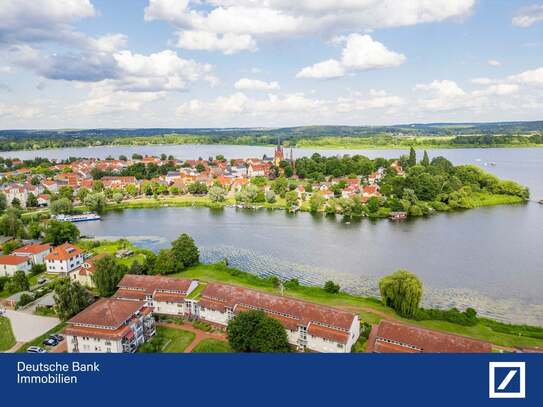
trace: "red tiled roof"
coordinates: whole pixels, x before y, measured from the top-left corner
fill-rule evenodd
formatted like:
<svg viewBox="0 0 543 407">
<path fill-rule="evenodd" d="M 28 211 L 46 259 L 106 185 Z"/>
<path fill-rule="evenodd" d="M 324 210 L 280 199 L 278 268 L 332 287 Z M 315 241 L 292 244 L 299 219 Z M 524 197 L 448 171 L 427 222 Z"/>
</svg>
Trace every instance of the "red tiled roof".
<svg viewBox="0 0 543 407">
<path fill-rule="evenodd" d="M 373 327 L 368 340 L 367 352 L 412 352 L 411 346 L 424 353 L 486 353 L 491 352 L 492 348 L 489 343 L 457 335 L 421 328 L 406 324 L 390 321 L 382 320 L 378 325 Z M 393 346 L 385 340 L 393 341 L 393 344 L 401 346 Z"/>
<path fill-rule="evenodd" d="M 145 292 L 138 290 L 123 289 L 119 289 L 114 295 L 115 298 L 120 298 L 132 300 L 144 300 L 146 296 Z"/>
<path fill-rule="evenodd" d="M 211 299 L 203 298 L 201 299 L 200 299 L 198 303 L 200 307 L 204 308 L 218 311 L 223 312 L 225 311 L 226 304 L 223 302 Z"/>
<path fill-rule="evenodd" d="M 342 331 L 335 329 L 323 326 L 311 322 L 307 331 L 310 335 L 327 339 L 340 343 L 347 344 L 349 337 L 349 332 Z"/>
<path fill-rule="evenodd" d="M 133 315 L 143 307 L 144 303 L 140 301 L 129 301 L 113 298 L 104 299 L 99 300 L 69 320 L 69 323 L 77 325 L 90 325 L 103 326 L 117 328 L 126 321 L 130 319 Z"/>
<path fill-rule="evenodd" d="M 48 244 L 31 244 L 24 246 L 13 251 L 13 253 L 27 254 L 28 253 L 33 254 L 37 254 L 41 253 L 50 249 L 52 247 Z"/>
<path fill-rule="evenodd" d="M 81 250 L 74 245 L 67 243 L 65 243 L 53 249 L 45 258 L 47 260 L 68 260 L 81 254 Z"/>
<path fill-rule="evenodd" d="M 178 291 L 186 294 L 191 284 L 191 280 L 183 279 L 171 278 L 160 276 L 134 275 L 126 274 L 118 284 L 118 288 L 123 288 L 140 289 L 150 294 L 154 293 L 157 290 L 174 291 Z"/>
<path fill-rule="evenodd" d="M 153 298 L 155 301 L 164 302 L 183 303 L 185 299 L 184 295 L 170 293 L 158 292 L 154 294 Z"/>
<path fill-rule="evenodd" d="M 109 340 L 118 340 L 128 335 L 132 332 L 129 326 L 124 325 L 114 330 L 84 327 L 78 326 L 69 326 L 62 332 L 66 335 L 77 336 L 91 337 L 104 339 Z"/>
<path fill-rule="evenodd" d="M 18 265 L 26 262 L 29 261 L 29 257 L 24 256 L 6 255 L 4 256 L 0 256 L 0 264 L 5 265 Z"/>
<path fill-rule="evenodd" d="M 256 308 L 273 313 L 284 314 L 284 316 L 291 317 L 299 320 L 301 325 L 307 325 L 313 321 L 348 331 L 352 324 L 355 315 L 345 311 L 287 297 L 283 297 L 257 291 L 241 287 L 215 283 L 209 283 L 201 293 L 202 299 L 222 300 L 227 305 L 233 308 L 238 304 Z"/>
<path fill-rule="evenodd" d="M 106 256 L 106 253 L 101 253 L 97 255 L 96 255 L 91 258 L 87 259 L 83 264 L 78 270 L 78 274 L 82 276 L 90 275 L 94 273 L 96 269 L 95 264 L 96 261 Z"/>
</svg>

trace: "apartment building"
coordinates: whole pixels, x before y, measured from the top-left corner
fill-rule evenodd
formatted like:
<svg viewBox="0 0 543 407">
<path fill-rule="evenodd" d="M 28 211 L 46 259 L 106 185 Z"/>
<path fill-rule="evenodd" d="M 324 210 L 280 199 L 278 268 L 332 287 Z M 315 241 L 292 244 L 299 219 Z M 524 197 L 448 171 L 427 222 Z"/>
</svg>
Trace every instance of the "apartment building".
<svg viewBox="0 0 543 407">
<path fill-rule="evenodd" d="M 69 353 L 131 353 L 136 351 L 138 347 L 155 334 L 155 321 L 152 315 L 152 308 L 146 307 L 144 301 L 131 301 L 110 298 L 99 300 L 91 305 L 68 321 L 68 326 L 64 331 L 67 342 L 67 349 Z"/>
</svg>

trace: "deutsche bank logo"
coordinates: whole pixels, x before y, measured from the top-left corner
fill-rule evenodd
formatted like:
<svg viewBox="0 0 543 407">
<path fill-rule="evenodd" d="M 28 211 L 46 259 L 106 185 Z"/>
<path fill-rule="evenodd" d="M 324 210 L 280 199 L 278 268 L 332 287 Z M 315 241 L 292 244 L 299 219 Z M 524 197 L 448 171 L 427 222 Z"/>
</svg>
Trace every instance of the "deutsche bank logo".
<svg viewBox="0 0 543 407">
<path fill-rule="evenodd" d="M 489 398 L 526 398 L 526 383 L 525 362 L 489 362 Z"/>
</svg>

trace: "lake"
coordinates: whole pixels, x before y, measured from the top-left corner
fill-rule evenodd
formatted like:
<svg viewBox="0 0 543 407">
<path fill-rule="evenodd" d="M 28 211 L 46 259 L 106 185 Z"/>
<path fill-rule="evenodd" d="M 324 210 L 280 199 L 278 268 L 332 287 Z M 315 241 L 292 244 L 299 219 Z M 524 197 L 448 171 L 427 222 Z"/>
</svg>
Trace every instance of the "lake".
<svg viewBox="0 0 543 407">
<path fill-rule="evenodd" d="M 341 217 L 329 217 L 300 213 L 293 216 L 282 211 L 191 208 L 166 208 L 109 212 L 102 221 L 79 224 L 82 233 L 95 236 L 128 236 L 139 245 L 156 249 L 168 246 L 170 241 L 185 231 L 193 236 L 201 248 L 203 261 L 214 261 L 227 257 L 231 265 L 253 273 L 296 277 L 307 283 L 319 284 L 328 279 L 336 281 L 349 291 L 366 294 L 377 294 L 377 279 L 400 268 L 406 268 L 418 274 L 425 284 L 424 305 L 465 308 L 472 305 L 482 314 L 503 320 L 543 325 L 543 205 L 531 202 L 523 205 L 482 208 L 396 223 L 387 220 L 371 221 L 367 219 L 347 222 Z M 430 158 L 441 154 L 456 164 L 476 164 L 500 177 L 517 181 L 530 187 L 533 200 L 543 199 L 543 149 L 444 149 L 429 151 Z M 24 158 L 36 157 L 63 158 L 71 156 L 99 157 L 129 155 L 135 152 L 156 155 L 164 152 L 181 159 L 214 156 L 221 153 L 228 158 L 273 155 L 273 148 L 265 147 L 210 145 L 154 146 L 139 147 L 104 147 L 14 152 L 4 153 L 0 155 Z M 350 154 L 363 154 L 369 157 L 396 157 L 406 152 L 401 150 L 329 150 L 293 149 L 294 157 L 309 155 L 316 151 L 323 155 Z M 484 166 L 493 161 L 497 166 Z"/>
</svg>

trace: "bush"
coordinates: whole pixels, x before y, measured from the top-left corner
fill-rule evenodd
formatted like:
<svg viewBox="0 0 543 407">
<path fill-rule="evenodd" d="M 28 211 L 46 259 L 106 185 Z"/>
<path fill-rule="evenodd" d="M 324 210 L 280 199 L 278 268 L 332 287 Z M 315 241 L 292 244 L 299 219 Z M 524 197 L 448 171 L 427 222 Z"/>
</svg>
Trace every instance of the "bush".
<svg viewBox="0 0 543 407">
<path fill-rule="evenodd" d="M 18 307 L 16 308 L 24 306 L 30 303 L 34 300 L 34 297 L 31 295 L 25 293 L 23 294 L 22 294 L 19 300 L 16 305 Z"/>
<path fill-rule="evenodd" d="M 193 323 L 193 327 L 200 330 L 204 331 L 209 332 L 213 330 L 212 326 L 204 322 L 200 321 L 194 321 Z"/>
<path fill-rule="evenodd" d="M 334 294 L 339 292 L 340 288 L 339 284 L 334 283 L 333 281 L 329 280 L 324 284 L 324 291 Z"/>
<path fill-rule="evenodd" d="M 293 278 L 288 280 L 284 283 L 284 288 L 291 289 L 295 289 L 300 287 L 299 279 Z"/>
<path fill-rule="evenodd" d="M 476 311 L 472 308 L 467 308 L 465 311 L 461 312 L 456 308 L 452 308 L 448 310 L 432 309 L 428 309 L 420 308 L 414 315 L 414 320 L 441 320 L 465 326 L 473 326 L 477 324 L 478 320 Z"/>
<path fill-rule="evenodd" d="M 45 264 L 34 264 L 31 268 L 30 272 L 30 276 L 35 276 L 42 273 L 46 271 L 46 267 Z"/>
</svg>

